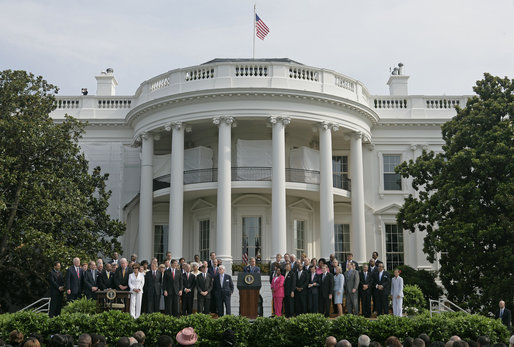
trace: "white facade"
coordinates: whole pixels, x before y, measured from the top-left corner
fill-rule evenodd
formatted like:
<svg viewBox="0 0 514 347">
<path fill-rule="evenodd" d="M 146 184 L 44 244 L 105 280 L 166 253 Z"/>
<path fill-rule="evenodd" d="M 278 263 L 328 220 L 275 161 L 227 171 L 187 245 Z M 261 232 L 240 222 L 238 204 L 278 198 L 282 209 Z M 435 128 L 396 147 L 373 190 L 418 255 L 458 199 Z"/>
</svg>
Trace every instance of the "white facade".
<svg viewBox="0 0 514 347">
<path fill-rule="evenodd" d="M 398 178 L 392 170 L 399 162 L 416 158 L 424 149 L 440 151 L 443 143 L 440 126 L 455 115 L 454 105 L 465 105 L 468 96 L 407 96 L 407 77 L 398 69 L 389 78 L 390 96 L 372 96 L 361 82 L 333 71 L 306 66 L 287 59 L 265 59 L 259 60 L 217 59 L 202 65 L 173 70 L 143 82 L 133 96 L 114 96 L 117 83 L 111 70 L 99 76 L 97 94 L 57 98 L 58 108 L 50 115 L 57 121 L 67 114 L 89 123 L 81 145 L 92 166 L 100 165 L 110 176 L 108 187 L 113 191 L 109 208 L 110 216 L 127 222 L 127 231 L 122 241 L 125 253 L 136 252 L 141 260 L 171 250 L 173 257 L 191 259 L 196 254 L 204 256 L 213 249 L 224 262 L 241 259 L 243 251 L 267 261 L 278 252 L 305 253 L 312 257 L 326 257 L 335 251 L 340 259 L 349 251 L 359 263 L 367 262 L 374 250 L 390 266 L 403 263 L 419 268 L 431 268 L 422 251 L 423 234 L 400 231 L 394 218 L 405 197 L 413 192 L 407 180 Z"/>
</svg>

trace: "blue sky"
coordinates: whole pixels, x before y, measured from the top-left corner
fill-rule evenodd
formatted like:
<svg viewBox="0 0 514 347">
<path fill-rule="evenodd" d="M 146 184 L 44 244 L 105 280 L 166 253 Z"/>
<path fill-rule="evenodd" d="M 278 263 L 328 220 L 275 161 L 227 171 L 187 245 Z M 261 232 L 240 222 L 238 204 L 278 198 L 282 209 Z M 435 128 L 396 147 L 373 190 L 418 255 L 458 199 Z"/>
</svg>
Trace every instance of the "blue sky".
<svg viewBox="0 0 514 347">
<path fill-rule="evenodd" d="M 257 4 L 257 13 L 271 30 L 264 41 L 256 40 L 256 58 L 287 57 L 305 64 L 334 70 L 364 82 L 372 94 L 387 94 L 388 69 L 403 61 L 406 74 L 410 75 L 409 94 L 471 94 L 474 83 L 485 72 L 514 78 L 514 34 L 512 30 L 512 18 L 514 14 L 514 0 L 477 1 L 473 0 L 392 1 L 302 0 L 272 0 L 250 1 L 246 0 L 120 1 L 91 1 L 0 0 L 0 69 L 24 69 L 40 75 L 61 88 L 60 95 L 78 95 L 83 86 L 94 92 L 96 88 L 95 75 L 109 67 L 114 68 L 118 83 L 117 95 L 131 95 L 144 80 L 172 69 L 196 65 L 215 58 L 233 57 L 242 58 L 252 56 L 253 4 Z"/>
</svg>

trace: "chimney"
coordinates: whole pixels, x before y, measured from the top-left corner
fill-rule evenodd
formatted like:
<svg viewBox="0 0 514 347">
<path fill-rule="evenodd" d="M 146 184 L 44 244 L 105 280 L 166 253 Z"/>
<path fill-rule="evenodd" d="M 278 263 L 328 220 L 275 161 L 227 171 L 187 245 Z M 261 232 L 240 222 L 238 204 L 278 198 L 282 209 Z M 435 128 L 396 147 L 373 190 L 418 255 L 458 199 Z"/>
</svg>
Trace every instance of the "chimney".
<svg viewBox="0 0 514 347">
<path fill-rule="evenodd" d="M 101 72 L 101 74 L 95 77 L 97 81 L 97 88 L 96 95 L 101 96 L 114 96 L 116 87 L 118 83 L 114 75 L 114 70 L 111 68 L 107 68 L 105 72 Z"/>
<path fill-rule="evenodd" d="M 403 64 L 399 62 L 398 67 L 394 68 L 389 79 L 387 83 L 389 86 L 390 95 L 393 96 L 400 95 L 404 96 L 408 95 L 408 82 L 409 76 L 403 75 Z"/>
</svg>

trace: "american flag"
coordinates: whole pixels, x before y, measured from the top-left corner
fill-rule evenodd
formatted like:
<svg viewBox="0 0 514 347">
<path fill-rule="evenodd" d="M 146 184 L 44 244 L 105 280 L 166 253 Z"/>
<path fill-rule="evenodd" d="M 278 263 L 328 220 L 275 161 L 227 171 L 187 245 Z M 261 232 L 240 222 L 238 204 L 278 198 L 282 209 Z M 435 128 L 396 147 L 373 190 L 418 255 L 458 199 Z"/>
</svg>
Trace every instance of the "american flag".
<svg viewBox="0 0 514 347">
<path fill-rule="evenodd" d="M 248 261 L 248 246 L 246 240 L 245 240 L 243 244 L 243 248 L 242 261 L 244 265 L 247 265 Z"/>
<path fill-rule="evenodd" d="M 269 28 L 266 25 L 260 18 L 257 14 L 255 14 L 256 18 L 256 24 L 255 22 L 256 30 L 256 36 L 262 40 L 264 40 L 264 39 L 269 32 Z"/>
</svg>

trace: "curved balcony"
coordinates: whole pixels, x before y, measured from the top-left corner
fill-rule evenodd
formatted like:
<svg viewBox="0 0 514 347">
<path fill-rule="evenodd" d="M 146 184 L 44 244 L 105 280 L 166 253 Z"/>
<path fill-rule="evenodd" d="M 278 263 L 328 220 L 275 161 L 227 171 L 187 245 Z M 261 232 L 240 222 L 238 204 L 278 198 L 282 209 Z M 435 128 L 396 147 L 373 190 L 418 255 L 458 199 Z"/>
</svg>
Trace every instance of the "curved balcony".
<svg viewBox="0 0 514 347">
<path fill-rule="evenodd" d="M 232 181 L 271 181 L 272 177 L 272 167 L 234 167 L 231 169 Z M 201 169 L 184 171 L 184 185 L 213 182 L 217 182 L 218 176 L 218 168 L 209 168 L 207 169 Z M 320 185 L 320 171 L 290 168 L 286 168 L 286 182 L 302 183 Z M 351 187 L 351 181 L 346 174 L 333 174 L 333 187 L 336 188 L 350 191 Z M 170 174 L 153 179 L 153 191 L 170 187 Z"/>
</svg>

